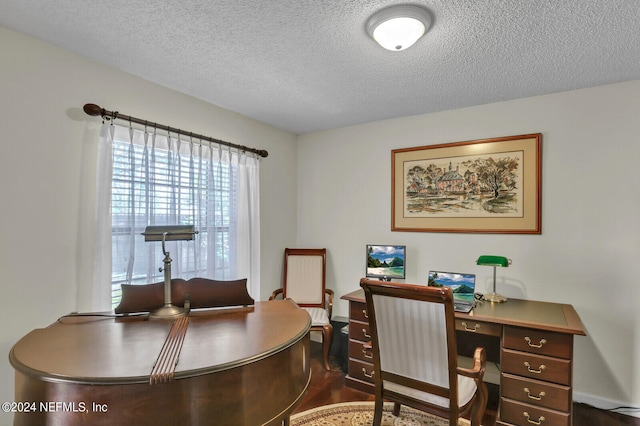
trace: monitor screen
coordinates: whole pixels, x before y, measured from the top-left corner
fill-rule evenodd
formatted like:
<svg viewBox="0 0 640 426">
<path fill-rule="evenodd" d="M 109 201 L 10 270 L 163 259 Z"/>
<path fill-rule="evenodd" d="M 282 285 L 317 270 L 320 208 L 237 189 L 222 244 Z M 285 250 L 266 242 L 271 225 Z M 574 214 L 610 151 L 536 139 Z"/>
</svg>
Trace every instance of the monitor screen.
<svg viewBox="0 0 640 426">
<path fill-rule="evenodd" d="M 429 271 L 428 278 L 428 286 L 443 287 L 451 287 L 455 300 L 465 300 L 469 302 L 474 302 L 475 282 L 476 279 L 475 274 L 465 273 L 458 273 L 438 271 Z"/>
<path fill-rule="evenodd" d="M 402 245 L 366 245 L 366 278 L 376 278 L 389 280 L 392 279 L 405 279 L 405 262 L 406 246 Z"/>
</svg>

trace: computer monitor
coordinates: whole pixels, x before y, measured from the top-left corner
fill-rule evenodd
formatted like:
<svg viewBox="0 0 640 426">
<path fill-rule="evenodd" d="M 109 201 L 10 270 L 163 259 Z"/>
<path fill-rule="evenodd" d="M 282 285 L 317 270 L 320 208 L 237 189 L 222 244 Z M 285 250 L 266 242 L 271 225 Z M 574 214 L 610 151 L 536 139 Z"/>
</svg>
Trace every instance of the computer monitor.
<svg viewBox="0 0 640 426">
<path fill-rule="evenodd" d="M 405 264 L 406 246 L 402 245 L 382 245 L 366 244 L 366 278 L 376 278 L 388 281 L 392 279 L 405 279 Z"/>
</svg>

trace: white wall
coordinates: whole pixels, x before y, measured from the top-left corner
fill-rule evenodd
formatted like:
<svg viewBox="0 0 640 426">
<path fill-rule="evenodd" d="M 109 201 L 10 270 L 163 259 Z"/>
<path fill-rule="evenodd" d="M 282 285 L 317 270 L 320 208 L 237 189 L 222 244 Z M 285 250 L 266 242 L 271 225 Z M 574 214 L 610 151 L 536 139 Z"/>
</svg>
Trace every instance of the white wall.
<svg viewBox="0 0 640 426">
<path fill-rule="evenodd" d="M 0 183 L 0 282 L 3 306 L 0 310 L 0 401 L 13 401 L 13 370 L 8 361 L 9 350 L 18 339 L 33 329 L 47 326 L 59 317 L 76 309 L 76 290 L 83 265 L 79 264 L 78 242 L 84 237 L 78 234 L 79 212 L 79 198 L 83 185 L 80 179 L 85 133 L 96 133 L 101 119 L 87 116 L 81 109 L 85 103 L 96 103 L 105 108 L 244 145 L 267 149 L 270 155 L 261 162 L 261 265 L 262 299 L 266 299 L 272 290 L 280 286 L 283 248 L 295 244 L 296 186 L 295 180 L 296 136 L 112 69 L 7 29 L 0 27 Z M 11 416 L 2 413 L 0 417 L 0 425 L 11 424 Z"/>
<path fill-rule="evenodd" d="M 499 291 L 507 296 L 573 304 L 582 319 L 588 336 L 575 338 L 575 387 L 577 400 L 611 406 L 619 404 L 640 406 L 640 317 L 638 313 L 640 270 L 638 237 L 640 159 L 640 81 L 439 113 L 395 119 L 300 136 L 298 151 L 298 245 L 328 248 L 328 284 L 339 296 L 357 289 L 359 278 L 364 274 L 365 244 L 407 244 L 407 282 L 425 283 L 428 269 L 469 271 L 478 274 L 480 291 L 489 291 L 493 270 L 474 265 L 479 254 L 505 255 L 513 260 L 512 267 L 499 270 Z M 390 190 L 391 149 L 542 132 L 542 235 L 498 235 L 391 232 Z M 347 316 L 348 302 L 339 299 L 334 306 L 334 315 Z"/>
</svg>

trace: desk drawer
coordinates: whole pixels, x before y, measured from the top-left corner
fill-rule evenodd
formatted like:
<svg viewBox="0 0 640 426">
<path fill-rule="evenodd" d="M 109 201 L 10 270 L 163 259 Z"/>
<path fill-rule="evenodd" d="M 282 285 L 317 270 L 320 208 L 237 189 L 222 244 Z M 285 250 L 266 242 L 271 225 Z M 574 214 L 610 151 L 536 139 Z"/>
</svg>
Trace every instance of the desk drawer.
<svg viewBox="0 0 640 426">
<path fill-rule="evenodd" d="M 500 420 L 507 423 L 519 426 L 529 426 L 533 425 L 544 426 L 571 426 L 571 418 L 569 413 L 564 413 L 549 409 L 545 409 L 528 404 L 522 403 L 502 397 L 500 407 Z"/>
<path fill-rule="evenodd" d="M 559 357 L 567 359 L 571 359 L 572 355 L 572 336 L 568 334 L 516 327 L 505 326 L 504 335 L 504 347 L 506 348 L 544 355 Z"/>
<path fill-rule="evenodd" d="M 501 359 L 501 370 L 505 373 L 511 373 L 517 375 L 569 386 L 571 385 L 571 361 L 563 359 L 544 356 L 514 351 L 507 349 L 503 349 Z"/>
<path fill-rule="evenodd" d="M 350 313 L 349 318 L 357 321 L 368 322 L 368 317 L 366 309 L 366 303 L 360 303 L 351 301 L 350 304 Z"/>
<path fill-rule="evenodd" d="M 537 380 L 515 376 L 503 373 L 501 379 L 500 390 L 502 396 L 511 399 L 537 406 L 544 407 L 567 412 L 571 411 L 571 394 L 569 386 L 565 386 L 548 383 Z"/>
<path fill-rule="evenodd" d="M 370 327 L 368 323 L 364 322 L 354 321 L 349 321 L 349 338 L 354 340 L 358 340 L 364 342 L 368 342 L 371 340 Z"/>
<path fill-rule="evenodd" d="M 467 319 L 456 319 L 455 322 L 456 326 L 456 330 L 480 334 L 500 337 L 502 333 L 502 326 L 498 324 L 486 323 L 487 322 L 476 321 L 471 318 Z"/>
<path fill-rule="evenodd" d="M 354 358 L 363 361 L 371 363 L 373 362 L 373 354 L 371 349 L 364 349 L 364 342 L 350 339 L 349 341 L 348 352 L 350 358 Z"/>
<path fill-rule="evenodd" d="M 356 360 L 350 357 L 348 365 L 349 376 L 350 376 L 356 379 L 370 383 L 374 383 L 373 375 L 374 373 L 374 368 L 372 363 Z"/>
</svg>

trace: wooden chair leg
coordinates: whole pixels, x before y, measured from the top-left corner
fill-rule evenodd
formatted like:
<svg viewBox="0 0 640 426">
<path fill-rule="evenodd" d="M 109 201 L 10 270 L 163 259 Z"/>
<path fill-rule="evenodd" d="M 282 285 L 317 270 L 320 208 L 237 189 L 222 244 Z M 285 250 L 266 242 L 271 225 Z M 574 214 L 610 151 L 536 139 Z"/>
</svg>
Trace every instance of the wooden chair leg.
<svg viewBox="0 0 640 426">
<path fill-rule="evenodd" d="M 379 426 L 381 425 L 383 408 L 383 399 L 376 396 L 376 397 L 374 405 L 374 416 L 372 426 Z"/>
<path fill-rule="evenodd" d="M 401 404 L 396 402 L 395 401 L 392 413 L 395 417 L 398 417 L 400 414 Z"/>
<path fill-rule="evenodd" d="M 471 426 L 481 426 L 481 422 L 485 412 L 488 399 L 488 390 L 486 385 L 484 382 L 480 382 L 477 394 L 476 399 L 473 404 L 470 416 Z"/>
<path fill-rule="evenodd" d="M 323 332 L 322 330 L 323 338 L 323 360 L 326 370 L 332 370 L 329 362 L 329 352 L 332 341 L 333 335 L 333 326 L 330 324 L 323 326 Z"/>
</svg>

